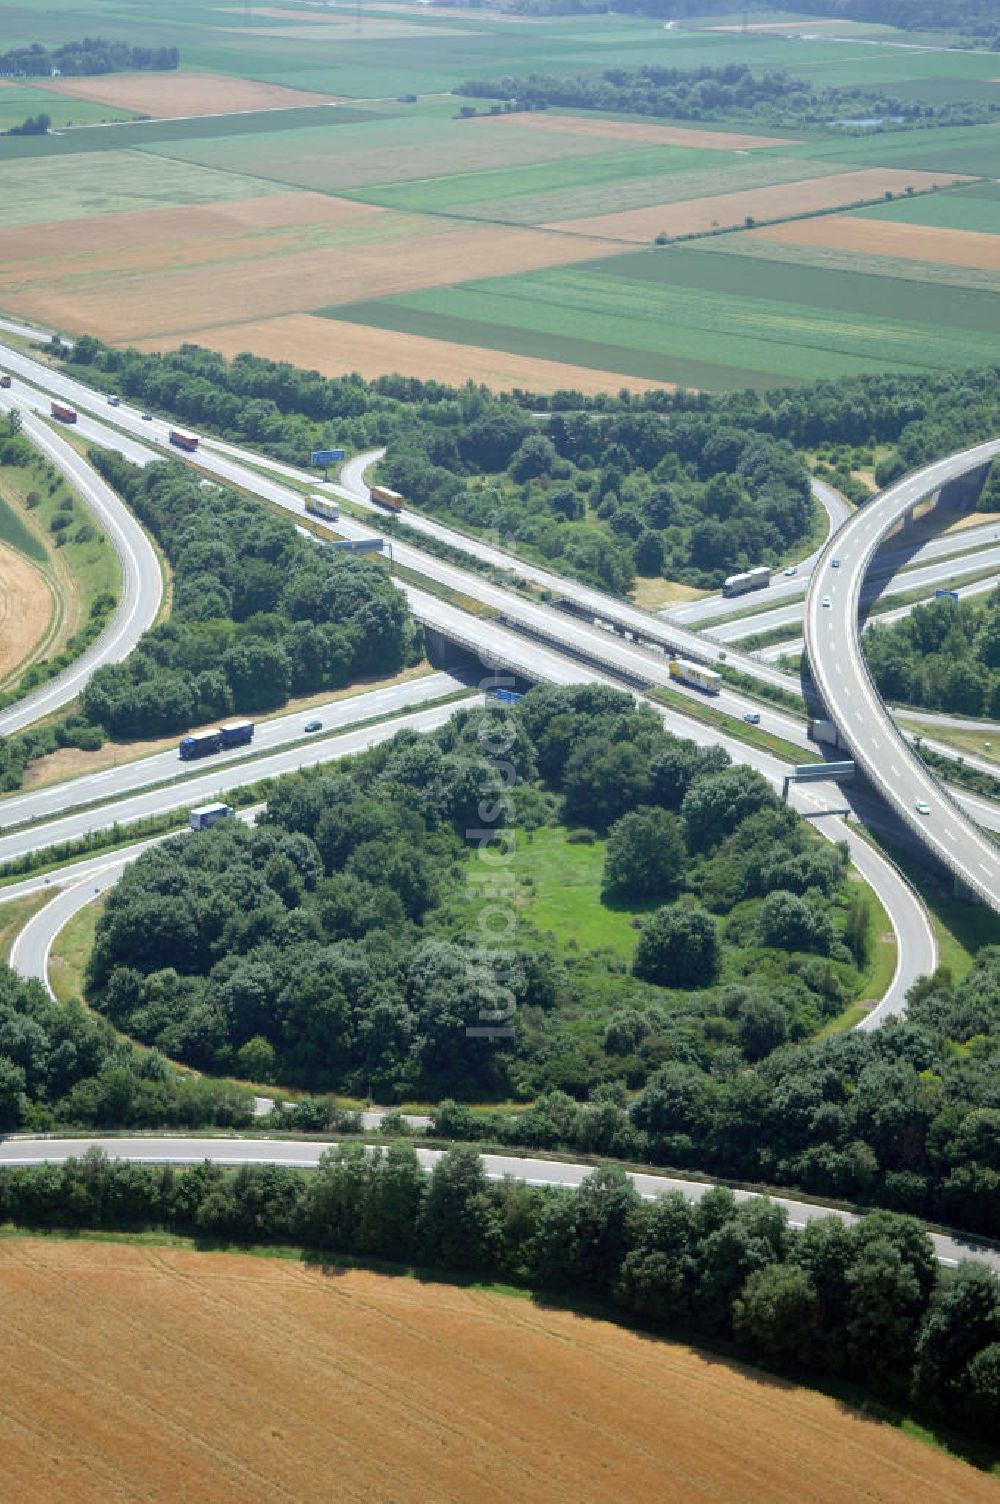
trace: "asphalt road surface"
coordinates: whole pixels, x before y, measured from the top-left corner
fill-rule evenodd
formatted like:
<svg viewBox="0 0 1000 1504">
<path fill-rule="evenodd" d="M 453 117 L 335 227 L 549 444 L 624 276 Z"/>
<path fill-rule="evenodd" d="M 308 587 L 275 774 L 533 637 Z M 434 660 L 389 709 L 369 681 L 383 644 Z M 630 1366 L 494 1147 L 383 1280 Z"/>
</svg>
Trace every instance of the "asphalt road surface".
<svg viewBox="0 0 1000 1504">
<path fill-rule="evenodd" d="M 1000 851 L 913 753 L 876 691 L 862 657 L 858 627 L 858 602 L 864 579 L 879 543 L 913 505 L 952 480 L 978 468 L 1000 452 L 1000 441 L 992 441 L 928 466 L 888 488 L 851 518 L 827 545 L 812 578 L 806 605 L 806 640 L 813 676 L 822 700 L 848 746 L 856 764 L 901 819 L 969 891 L 1000 913 Z"/>
<path fill-rule="evenodd" d="M 122 580 L 119 604 L 99 638 L 62 672 L 0 714 L 0 734 L 8 735 L 74 700 L 98 667 L 125 659 L 155 619 L 162 599 L 163 581 L 158 558 L 146 534 L 115 493 L 68 443 L 35 417 L 22 411 L 22 432 L 68 480 L 114 547 L 121 565 Z M 18 406 L 9 391 L 0 394 L 0 409 Z"/>
</svg>

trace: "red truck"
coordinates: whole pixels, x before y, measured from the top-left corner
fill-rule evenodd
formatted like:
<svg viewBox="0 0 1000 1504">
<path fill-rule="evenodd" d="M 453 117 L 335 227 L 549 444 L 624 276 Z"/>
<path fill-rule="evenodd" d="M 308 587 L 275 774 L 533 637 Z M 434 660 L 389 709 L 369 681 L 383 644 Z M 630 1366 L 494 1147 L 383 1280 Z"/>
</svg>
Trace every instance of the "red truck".
<svg viewBox="0 0 1000 1504">
<path fill-rule="evenodd" d="M 70 424 L 77 422 L 78 415 L 76 409 L 64 403 L 53 400 L 51 402 L 51 416 L 60 421 Z"/>
<path fill-rule="evenodd" d="M 177 447 L 189 452 L 193 452 L 198 449 L 199 437 L 183 430 L 171 428 L 168 435 L 169 442 Z"/>
</svg>

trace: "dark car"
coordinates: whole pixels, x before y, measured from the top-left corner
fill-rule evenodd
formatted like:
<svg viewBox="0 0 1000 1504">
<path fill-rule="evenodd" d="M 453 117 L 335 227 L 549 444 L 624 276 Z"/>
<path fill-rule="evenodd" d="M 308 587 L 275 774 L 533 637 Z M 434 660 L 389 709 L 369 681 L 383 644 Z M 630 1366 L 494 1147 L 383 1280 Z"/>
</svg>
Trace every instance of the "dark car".
<svg viewBox="0 0 1000 1504">
<path fill-rule="evenodd" d="M 304 725 L 304 731 L 307 733 L 311 733 L 316 732 L 322 729 L 322 721 L 318 719 L 313 719 L 308 721 Z"/>
</svg>

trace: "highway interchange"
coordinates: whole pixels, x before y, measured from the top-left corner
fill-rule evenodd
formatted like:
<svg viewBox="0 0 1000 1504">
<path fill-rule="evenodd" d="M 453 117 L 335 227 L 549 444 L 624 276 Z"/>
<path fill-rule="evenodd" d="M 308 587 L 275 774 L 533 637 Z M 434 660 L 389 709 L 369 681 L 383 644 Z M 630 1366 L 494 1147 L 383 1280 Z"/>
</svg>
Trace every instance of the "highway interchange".
<svg viewBox="0 0 1000 1504">
<path fill-rule="evenodd" d="M 649 648 L 435 558 L 396 538 L 394 561 L 493 608 L 499 620 L 478 618 L 408 583 L 401 584 L 418 619 L 479 654 L 483 664 L 509 667 L 523 677 L 565 684 L 587 679 L 669 684 L 664 650 L 688 650 L 703 660 L 717 655 L 773 683 L 797 685 L 787 674 L 678 626 L 545 571 L 407 510 L 403 520 L 412 528 L 572 602 L 575 608 L 643 639 Z M 954 867 L 955 850 L 911 816 L 915 788 L 931 802 L 943 837 L 961 821 L 962 840 L 975 855 L 962 861 L 961 879 L 996 907 L 1000 878 L 997 849 L 912 755 L 875 693 L 861 664 L 857 628 L 858 597 L 877 545 L 911 503 L 969 465 L 961 455 L 888 491 L 856 514 L 831 493 L 824 500 L 835 534 L 793 577 L 776 582 L 775 593 L 792 600 L 806 591 L 806 632 L 813 637 L 813 670 L 830 713 L 853 740 L 857 761 L 899 814 Z M 323 737 L 305 741 L 301 713 L 259 723 L 254 758 L 213 759 L 213 768 L 176 783 L 177 757 L 170 752 L 84 779 L 7 800 L 0 861 L 118 822 L 123 823 L 219 796 L 235 785 L 342 755 L 393 734 L 402 725 L 427 730 L 451 715 L 455 706 L 427 704 L 464 686 L 455 676 L 441 673 L 337 701 L 314 713 L 323 719 Z M 792 785 L 791 800 L 830 839 L 848 841 L 856 868 L 878 891 L 896 931 L 898 962 L 892 985 L 861 1026 L 870 1029 L 904 1008 L 909 985 L 936 965 L 936 944 L 925 908 L 899 873 L 843 819 L 844 800 L 835 784 Z M 137 464 L 161 457 L 168 427 L 125 406 L 103 411 L 104 397 L 1 345 L 0 363 L 38 385 L 3 394 L 9 405 L 47 410 L 50 391 L 78 405 L 80 437 L 117 448 Z M 52 875 L 29 878 L 3 890 L 0 900 L 59 886 L 63 891 L 24 928 L 11 957 L 18 970 L 47 984 L 47 958 L 53 939 L 70 916 L 116 880 L 125 864 L 151 844 L 149 839 L 109 855 L 88 858 Z M 203 472 L 240 486 L 301 518 L 303 495 L 272 476 L 321 489 L 308 473 L 272 463 L 229 445 L 203 439 L 195 462 Z M 789 765 L 657 704 L 667 729 L 705 743 L 724 743 L 735 760 L 747 762 L 779 786 Z M 92 503 L 94 472 L 49 426 L 25 414 L 25 430 Z M 49 708 L 68 703 L 97 663 L 124 656 L 145 627 L 135 628 L 144 612 L 124 600 L 116 616 L 129 624 L 113 641 L 107 632 L 77 673 L 73 690 Z M 890 788 L 878 774 L 879 746 L 857 729 L 848 676 L 864 690 L 863 710 L 883 736 L 896 738 L 899 761 Z M 362 473 L 371 456 L 358 456 L 330 489 L 359 506 L 372 507 Z M 493 1171 L 533 1178 L 585 1173 L 585 1168 L 530 1161 Z M 81 1148 L 7 1140 L 0 1162 L 33 1153 L 52 1158 Z M 802 724 L 790 715 L 767 713 L 768 727 L 790 741 L 809 747 Z M 159 606 L 160 574 L 156 564 L 156 583 L 137 590 L 150 622 Z M 112 492 L 100 499 L 123 529 L 130 525 L 149 544 Z M 260 1157 L 258 1141 L 226 1141 L 226 1155 Z M 344 516 L 336 529 L 343 536 L 371 536 L 372 527 Z M 754 702 L 727 692 L 716 702 L 737 716 Z M 701 602 L 697 620 L 731 611 L 732 603 Z M 172 1159 L 185 1155 L 185 1145 L 171 1138 L 159 1152 Z M 835 586 L 827 590 L 834 547 L 842 562 Z M 967 1246 L 938 1249 L 948 1260 L 970 1256 Z M 793 1220 L 828 1211 L 795 1203 Z M 926 556 L 943 560 L 950 552 L 943 539 Z M 134 1156 L 153 1153 L 153 1140 L 141 1140 Z M 312 1146 L 282 1145 L 281 1153 L 296 1156 Z M 350 724 L 380 716 L 379 724 L 351 731 Z M 977 818 L 1000 814 L 980 800 Z M 125 1151 L 125 1140 L 106 1142 L 110 1152 Z M 985 877 L 978 881 L 967 862 L 979 862 Z M 43 711 L 26 709 L 23 725 Z M 658 1176 L 645 1195 L 664 1187 Z"/>
</svg>

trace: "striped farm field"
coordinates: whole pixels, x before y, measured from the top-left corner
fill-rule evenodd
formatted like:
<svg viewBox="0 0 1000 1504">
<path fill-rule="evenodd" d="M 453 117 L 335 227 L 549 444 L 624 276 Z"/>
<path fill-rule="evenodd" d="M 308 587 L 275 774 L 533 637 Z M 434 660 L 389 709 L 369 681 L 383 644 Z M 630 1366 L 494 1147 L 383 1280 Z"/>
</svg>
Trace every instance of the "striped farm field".
<svg viewBox="0 0 1000 1504">
<path fill-rule="evenodd" d="M 741 226 L 748 217 L 760 221 L 831 209 L 912 190 L 923 194 L 941 181 L 928 175 L 893 169 L 866 169 L 816 178 L 806 178 L 768 187 L 703 197 L 610 215 L 556 222 L 549 227 L 564 231 L 649 243 L 659 234 L 674 236 L 704 233 L 720 227 Z"/>
<path fill-rule="evenodd" d="M 448 220 L 384 213 L 357 204 L 353 220 L 302 230 L 294 237 L 276 228 L 263 235 L 250 231 L 229 240 L 222 272 L 213 241 L 204 239 L 190 249 L 196 264 L 164 264 L 160 250 L 151 244 L 131 266 L 129 275 L 101 276 L 96 259 L 92 275 L 48 283 L 44 278 L 20 289 L 15 303 L 4 293 L 5 301 L 27 316 L 71 332 L 88 331 L 111 341 L 128 341 L 248 322 L 364 298 L 376 299 L 499 272 L 511 274 L 592 258 L 604 248 L 601 242 L 527 229 L 498 230 L 482 224 L 457 225 Z M 114 260 L 113 222 L 107 251 Z"/>
<path fill-rule="evenodd" d="M 765 227 L 752 232 L 760 240 L 829 247 L 837 250 L 970 267 L 991 271 L 1000 271 L 1000 235 L 932 226 L 858 215 L 838 215 Z"/>
<path fill-rule="evenodd" d="M 9 1237 L 0 1242 L 4 1400 L 0 1422 L 6 1503 L 163 1504 L 337 1500 L 339 1504 L 471 1504 L 593 1504 L 642 1499 L 668 1504 L 834 1504 L 853 1498 L 878 1504 L 985 1504 L 996 1497 L 996 1481 L 833 1398 L 716 1355 L 483 1287 L 466 1288 L 285 1258 L 197 1252 L 188 1246 Z"/>
<path fill-rule="evenodd" d="M 787 137 L 773 137 L 762 134 L 742 134 L 724 130 L 682 127 L 634 121 L 611 119 L 598 115 L 549 112 L 541 113 L 517 112 L 507 115 L 481 117 L 474 124 L 494 129 L 522 129 L 579 135 L 619 142 L 635 141 L 653 145 L 693 148 L 704 150 L 756 150 L 797 144 Z"/>
<path fill-rule="evenodd" d="M 371 379 L 391 373 L 460 386 L 471 380 L 501 391 L 517 389 L 543 393 L 572 389 L 590 395 L 624 388 L 637 393 L 663 383 L 597 369 L 475 345 L 465 345 L 307 314 L 292 314 L 268 320 L 190 331 L 185 338 L 231 358 L 249 349 L 257 355 L 334 376 L 356 373 Z M 138 341 L 139 348 L 161 350 L 177 347 L 178 338 Z"/>
<path fill-rule="evenodd" d="M 1000 304 L 987 292 L 941 287 L 930 300 L 915 285 L 754 259 L 669 246 L 510 278 L 421 291 L 387 300 L 326 310 L 331 316 L 429 337 L 563 360 L 675 384 L 718 389 L 813 380 L 820 369 L 825 376 L 851 375 L 874 369 L 933 369 L 992 360 L 1000 330 Z"/>
<path fill-rule="evenodd" d="M 896 223 L 905 223 L 986 234 L 1000 235 L 1000 184 L 984 182 L 976 182 L 945 193 L 904 197 L 887 204 L 863 210 L 864 217 Z"/>
<path fill-rule="evenodd" d="M 221 75 L 175 71 L 126 73 L 89 77 L 73 77 L 40 81 L 38 87 L 48 92 L 162 118 L 170 118 L 296 107 L 330 102 L 335 96 L 310 92 Z"/>
</svg>

